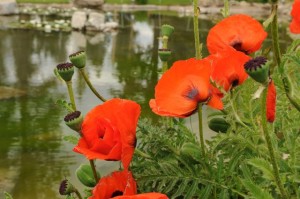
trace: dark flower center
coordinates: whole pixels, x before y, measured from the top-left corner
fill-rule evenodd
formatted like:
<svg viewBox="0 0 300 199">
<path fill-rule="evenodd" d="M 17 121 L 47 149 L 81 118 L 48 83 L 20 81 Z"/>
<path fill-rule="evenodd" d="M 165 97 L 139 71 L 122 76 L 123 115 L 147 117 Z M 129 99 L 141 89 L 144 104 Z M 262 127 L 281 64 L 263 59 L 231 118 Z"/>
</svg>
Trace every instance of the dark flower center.
<svg viewBox="0 0 300 199">
<path fill-rule="evenodd" d="M 264 57 L 261 56 L 254 58 L 248 61 L 244 64 L 244 68 L 249 71 L 256 70 L 259 68 L 261 68 L 267 61 L 268 60 Z"/>
<path fill-rule="evenodd" d="M 247 55 L 248 55 L 248 51 L 244 50 L 242 47 L 242 42 L 235 42 L 232 44 L 231 45 L 235 50 L 245 53 Z"/>
<path fill-rule="evenodd" d="M 70 57 L 77 56 L 78 55 L 84 52 L 85 51 L 80 51 L 73 53 L 68 56 Z"/>
<path fill-rule="evenodd" d="M 114 192 L 113 192 L 111 196 L 111 198 L 118 196 L 122 196 L 123 194 L 123 192 L 118 190 Z"/>
<path fill-rule="evenodd" d="M 231 83 L 232 87 L 238 86 L 239 80 L 238 79 L 234 79 Z"/>
<path fill-rule="evenodd" d="M 64 117 L 64 121 L 67 122 L 68 122 L 75 119 L 80 117 L 81 113 L 80 111 L 75 111 L 71 113 L 70 113 Z"/>
<path fill-rule="evenodd" d="M 66 190 L 68 182 L 68 180 L 63 180 L 60 185 L 59 192 L 61 195 L 65 195 Z"/>
<path fill-rule="evenodd" d="M 199 92 L 196 88 L 193 88 L 187 93 L 186 97 L 192 100 L 196 100 L 196 98 L 199 93 Z"/>
<path fill-rule="evenodd" d="M 73 66 L 73 64 L 71 63 L 66 62 L 68 63 L 62 63 L 57 65 L 57 69 L 59 70 L 63 70 L 72 68 Z"/>
</svg>

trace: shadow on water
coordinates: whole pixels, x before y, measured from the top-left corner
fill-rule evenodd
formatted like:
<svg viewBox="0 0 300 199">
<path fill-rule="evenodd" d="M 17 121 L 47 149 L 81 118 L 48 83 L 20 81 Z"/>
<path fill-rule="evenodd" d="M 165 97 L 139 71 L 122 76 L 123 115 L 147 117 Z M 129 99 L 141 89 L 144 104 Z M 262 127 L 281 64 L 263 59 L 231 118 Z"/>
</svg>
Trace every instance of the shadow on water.
<svg viewBox="0 0 300 199">
<path fill-rule="evenodd" d="M 81 156 L 72 152 L 72 145 L 63 141 L 62 137 L 74 133 L 66 128 L 62 121 L 66 112 L 55 104 L 57 99 L 67 99 L 65 84 L 54 77 L 53 70 L 58 63 L 66 62 L 69 54 L 79 50 L 87 50 L 87 71 L 91 80 L 96 88 L 105 98 L 119 97 L 137 101 L 142 107 L 142 117 L 151 118 L 154 123 L 158 119 L 151 111 L 147 103 L 154 95 L 154 88 L 159 77 L 158 72 L 161 68 L 161 63 L 157 55 L 157 50 L 161 45 L 158 39 L 161 25 L 167 23 L 173 25 L 176 29 L 169 42 L 169 48 L 174 52 L 169 62 L 169 66 L 176 60 L 194 57 L 194 48 L 192 19 L 188 17 L 167 16 L 148 12 L 137 12 L 135 13 L 120 13 L 119 18 L 122 22 L 122 26 L 118 32 L 108 33 L 99 33 L 91 35 L 78 32 L 64 33 L 47 33 L 35 31 L 7 30 L 0 30 L 0 87 L 5 87 L 22 90 L 25 95 L 17 97 L 13 95 L 4 99 L 0 89 L 0 190 L 5 190 L 11 193 L 15 199 L 33 199 L 60 198 L 58 194 L 58 188 L 60 181 L 66 177 L 72 176 L 77 166 L 86 160 Z M 77 106 L 84 114 L 100 102 L 85 85 L 83 80 L 76 72 L 73 81 L 73 85 L 76 97 Z M 214 24 L 208 20 L 201 20 L 200 25 L 201 33 L 200 37 L 201 41 L 205 41 L 209 29 Z M 207 55 L 207 51 L 205 48 L 202 54 Z M 98 168 L 107 167 L 100 164 Z M 283 48 L 286 47 L 283 41 Z M 76 181 L 73 175 L 72 180 Z"/>
</svg>

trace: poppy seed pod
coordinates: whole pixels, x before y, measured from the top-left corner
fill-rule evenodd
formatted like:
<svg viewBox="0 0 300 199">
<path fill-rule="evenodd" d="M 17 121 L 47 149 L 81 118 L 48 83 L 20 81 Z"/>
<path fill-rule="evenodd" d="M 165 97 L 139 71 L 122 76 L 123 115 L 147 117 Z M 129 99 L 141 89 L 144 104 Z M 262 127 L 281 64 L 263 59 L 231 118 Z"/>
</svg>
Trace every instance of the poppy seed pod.
<svg viewBox="0 0 300 199">
<path fill-rule="evenodd" d="M 257 57 L 250 60 L 244 64 L 244 67 L 248 75 L 250 76 L 256 81 L 263 84 L 267 82 L 269 78 L 269 63 L 267 63 L 267 59 L 265 57 L 259 56 L 261 57 Z"/>
<path fill-rule="evenodd" d="M 62 195 L 68 195 L 72 193 L 76 192 L 76 190 L 74 186 L 66 179 L 62 181 L 59 188 L 59 193 Z"/>
<path fill-rule="evenodd" d="M 76 173 L 76 175 L 80 182 L 84 185 L 88 187 L 92 187 L 96 186 L 97 182 L 95 180 L 93 173 L 93 171 L 90 165 L 85 164 L 81 164 L 79 168 L 77 168 Z M 100 175 L 97 171 L 97 175 L 100 179 Z"/>
<path fill-rule="evenodd" d="M 70 55 L 69 56 L 70 61 L 74 64 L 74 66 L 80 69 L 80 68 L 84 68 L 86 63 L 86 55 L 85 51 L 79 51 Z"/>
<path fill-rule="evenodd" d="M 171 54 L 171 50 L 167 49 L 159 49 L 158 52 L 159 58 L 160 56 L 161 61 L 168 61 L 169 58 Z"/>
<path fill-rule="evenodd" d="M 57 68 L 57 71 L 60 76 L 63 80 L 67 82 L 70 81 L 71 81 L 72 77 L 74 73 L 74 65 L 71 63 L 60 63 L 62 64 L 58 64 L 56 68 Z"/>
<path fill-rule="evenodd" d="M 78 132 L 82 131 L 81 130 L 81 126 L 83 121 L 83 117 L 80 111 L 75 111 L 73 112 L 72 112 L 68 114 L 64 117 L 64 120 L 67 126 L 68 126 L 72 129 Z"/>
<path fill-rule="evenodd" d="M 174 27 L 170 25 L 166 24 L 164 24 L 163 26 L 162 24 L 161 31 L 161 35 L 164 36 L 170 37 L 171 35 L 174 31 Z"/>
</svg>

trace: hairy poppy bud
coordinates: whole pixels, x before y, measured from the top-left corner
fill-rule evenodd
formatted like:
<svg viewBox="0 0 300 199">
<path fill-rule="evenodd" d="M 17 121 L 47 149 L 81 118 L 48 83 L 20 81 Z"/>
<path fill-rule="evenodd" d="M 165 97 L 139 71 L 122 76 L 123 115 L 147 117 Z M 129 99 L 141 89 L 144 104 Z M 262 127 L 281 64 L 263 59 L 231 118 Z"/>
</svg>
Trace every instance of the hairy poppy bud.
<svg viewBox="0 0 300 199">
<path fill-rule="evenodd" d="M 174 27 L 170 25 L 166 24 L 164 24 L 163 26 L 162 24 L 161 31 L 161 35 L 164 36 L 170 37 L 170 36 L 174 31 Z"/>
<path fill-rule="evenodd" d="M 187 157 L 192 158 L 192 159 L 197 161 L 200 162 L 201 160 L 201 150 L 199 146 L 193 143 L 189 142 L 183 144 L 180 150 L 180 154 Z"/>
<path fill-rule="evenodd" d="M 267 121 L 271 123 L 274 122 L 275 118 L 276 108 L 276 88 L 274 84 L 273 80 L 271 80 L 268 85 L 266 104 L 267 112 L 266 110 Z"/>
<path fill-rule="evenodd" d="M 171 50 L 167 49 L 159 49 L 158 52 L 159 58 L 160 56 L 161 61 L 168 61 L 169 58 L 171 54 Z"/>
<path fill-rule="evenodd" d="M 225 119 L 221 118 L 211 118 L 213 119 L 209 120 L 208 125 L 210 129 L 218 133 L 220 132 L 222 133 L 226 133 L 229 127 L 230 127 L 229 123 L 226 122 Z"/>
<path fill-rule="evenodd" d="M 81 164 L 80 167 L 78 167 L 76 171 L 76 175 L 80 182 L 84 185 L 88 187 L 93 187 L 98 183 L 95 180 L 93 173 L 93 171 L 90 165 L 85 164 Z M 100 179 L 100 175 L 97 171 L 97 175 Z"/>
<path fill-rule="evenodd" d="M 248 75 L 250 76 L 256 81 L 263 84 L 267 82 L 269 74 L 269 63 L 268 65 L 267 60 L 265 57 L 259 56 L 261 57 L 257 57 L 250 60 L 244 64 L 245 69 Z"/>
<path fill-rule="evenodd" d="M 80 69 L 80 68 L 84 68 L 86 63 L 86 55 L 85 51 L 79 51 L 70 55 L 69 56 L 70 61 L 74 64 L 74 66 Z"/>
<path fill-rule="evenodd" d="M 78 132 L 82 131 L 81 130 L 81 126 L 83 121 L 83 117 L 80 111 L 75 111 L 71 113 L 70 113 L 64 117 L 64 120 L 67 126 L 68 126 L 72 129 Z"/>
<path fill-rule="evenodd" d="M 59 188 L 59 193 L 62 195 L 68 195 L 72 193 L 76 192 L 76 190 L 74 186 L 66 179 L 62 181 Z"/>
<path fill-rule="evenodd" d="M 56 68 L 57 68 L 57 71 L 60 76 L 63 80 L 67 82 L 71 80 L 74 73 L 74 65 L 71 63 L 60 63 L 62 64 L 58 64 Z"/>
</svg>

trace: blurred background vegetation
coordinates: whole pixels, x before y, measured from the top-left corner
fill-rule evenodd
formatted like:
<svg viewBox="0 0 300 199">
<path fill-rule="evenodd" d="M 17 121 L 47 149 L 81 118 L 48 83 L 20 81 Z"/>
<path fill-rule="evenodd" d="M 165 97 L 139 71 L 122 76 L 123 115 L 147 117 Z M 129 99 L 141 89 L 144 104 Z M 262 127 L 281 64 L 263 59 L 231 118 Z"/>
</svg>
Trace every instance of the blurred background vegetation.
<svg viewBox="0 0 300 199">
<path fill-rule="evenodd" d="M 105 3 L 114 4 L 144 4 L 163 5 L 190 5 L 192 4 L 192 0 L 105 0 Z M 18 3 L 68 3 L 72 1 L 73 0 L 17 0 Z M 266 3 L 270 0 L 236 0 L 238 1 L 255 2 Z M 294 0 L 283 0 L 280 2 L 291 2 Z M 221 2 L 224 0 L 211 0 L 214 2 Z"/>
</svg>

